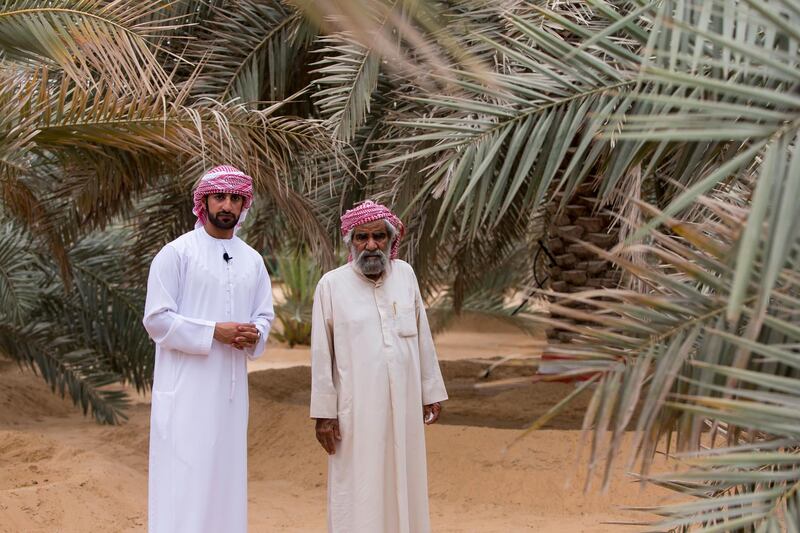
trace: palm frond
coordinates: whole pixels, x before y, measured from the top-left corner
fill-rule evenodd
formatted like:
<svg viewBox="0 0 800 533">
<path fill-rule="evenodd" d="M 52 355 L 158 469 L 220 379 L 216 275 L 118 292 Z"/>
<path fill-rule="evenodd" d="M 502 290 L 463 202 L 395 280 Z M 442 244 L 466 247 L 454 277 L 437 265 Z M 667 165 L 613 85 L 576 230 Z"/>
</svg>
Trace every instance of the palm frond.
<svg viewBox="0 0 800 533">
<path fill-rule="evenodd" d="M 16 127 L 33 114 L 36 134 L 27 141 L 28 160 L 37 155 L 57 154 L 60 168 L 68 177 L 59 193 L 71 198 L 75 207 L 93 227 L 102 227 L 118 214 L 130 210 L 133 201 L 166 174 L 180 174 L 187 190 L 208 166 L 222 162 L 228 162 L 246 169 L 256 179 L 258 188 L 272 198 L 312 240 L 320 241 L 316 223 L 307 213 L 303 200 L 290 190 L 286 180 L 305 153 L 328 153 L 333 148 L 319 121 L 276 115 L 280 104 L 259 110 L 251 110 L 242 105 L 221 105 L 207 100 L 189 107 L 178 100 L 165 104 L 160 94 L 148 98 L 118 97 L 107 92 L 82 89 L 68 81 L 58 85 L 33 84 L 45 88 L 34 95 L 35 105 L 18 104 Z M 14 167 L 12 177 L 32 171 L 30 161 Z M 14 86 L 3 88 L 11 92 Z"/>
<path fill-rule="evenodd" d="M 53 390 L 63 396 L 68 394 L 87 414 L 90 410 L 97 420 L 104 423 L 116 423 L 125 418 L 123 410 L 127 404 L 127 395 L 118 383 L 129 380 L 141 390 L 149 388 L 152 377 L 152 351 L 149 340 L 141 328 L 131 328 L 129 324 L 139 322 L 143 300 L 142 292 L 124 287 L 121 280 L 123 260 L 109 250 L 109 245 L 116 242 L 116 236 L 106 235 L 102 245 L 84 243 L 70 251 L 74 270 L 70 278 L 75 282 L 68 288 L 62 283 L 55 265 L 37 246 L 37 242 L 21 227 L 5 219 L 0 234 L 0 247 L 4 252 L 0 257 L 0 295 L 3 304 L 0 349 L 7 355 L 40 374 Z"/>
<path fill-rule="evenodd" d="M 127 418 L 123 411 L 128 403 L 127 393 L 119 387 L 120 376 L 109 369 L 103 357 L 89 349 L 81 348 L 81 340 L 75 336 L 65 335 L 53 336 L 53 329 L 59 326 L 55 323 L 39 321 L 19 328 L 9 324 L 0 324 L 0 349 L 7 355 L 40 375 L 48 384 L 54 392 L 62 396 L 69 395 L 75 405 L 80 405 L 85 415 L 91 413 L 99 423 L 116 424 Z"/>
<path fill-rule="evenodd" d="M 72 1 L 65 0 L 43 4 L 32 0 L 18 1 L 7 0 L 0 5 L 0 48 L 4 59 L 36 65 L 43 64 L 62 71 L 76 83 L 102 80 L 116 93 L 126 93 L 136 88 L 138 94 L 147 94 L 172 83 L 155 56 L 156 41 L 159 36 L 176 26 L 175 21 L 163 20 L 155 24 L 151 15 L 163 8 L 163 3 L 155 1 L 138 2 Z"/>
<path fill-rule="evenodd" d="M 85 239 L 70 251 L 74 282 L 70 297 L 59 296 L 50 306 L 54 316 L 59 316 L 70 325 L 70 331 L 81 332 L 84 344 L 106 360 L 111 371 L 118 376 L 117 380 L 132 383 L 140 393 L 148 390 L 152 384 L 153 366 L 153 345 L 143 328 L 130 326 L 140 323 L 144 306 L 145 292 L 142 285 L 130 283 L 127 278 L 129 270 L 125 256 L 118 252 L 120 242 L 129 239 L 130 231 L 119 228 L 113 228 Z"/>
<path fill-rule="evenodd" d="M 302 57 L 312 38 L 313 31 L 299 14 L 278 1 L 264 2 L 237 2 L 235 9 L 223 5 L 211 11 L 213 15 L 195 34 L 196 40 L 184 54 L 201 66 L 199 76 L 190 83 L 193 94 L 223 102 L 237 99 L 239 103 L 254 105 L 263 100 L 276 101 L 284 100 L 303 87 L 296 82 L 303 78 L 299 69 L 306 68 Z M 224 43 L 209 48 L 208 42 Z"/>
<path fill-rule="evenodd" d="M 462 46 L 457 37 L 461 32 L 454 32 L 455 27 L 448 24 L 446 16 L 451 4 L 435 2 L 412 2 L 392 0 L 334 0 L 326 2 L 315 2 L 307 0 L 290 0 L 292 4 L 327 35 L 346 36 L 347 40 L 357 43 L 360 48 L 374 52 L 377 57 L 385 58 L 385 69 L 413 78 L 423 79 L 431 72 L 442 74 L 452 65 L 460 65 L 471 73 L 485 77 L 489 70 L 469 49 Z M 453 2 L 465 9 L 469 2 Z M 459 22 L 466 23 L 466 17 Z"/>
<path fill-rule="evenodd" d="M 425 158 L 428 175 L 423 191 L 442 199 L 436 224 L 446 227 L 454 212 L 463 212 L 462 228 L 496 224 L 516 201 L 522 212 L 531 211 L 542 202 L 557 176 L 568 175 L 574 187 L 585 178 L 606 148 L 593 139 L 612 114 L 627 105 L 622 95 L 636 87 L 636 62 L 625 53 L 613 58 L 601 57 L 578 48 L 528 19 L 508 14 L 507 19 L 515 31 L 528 40 L 514 39 L 505 34 L 479 35 L 480 39 L 503 59 L 504 71 L 497 73 L 490 86 L 464 72 L 456 72 L 447 81 L 459 89 L 450 95 L 408 96 L 409 100 L 424 106 L 430 111 L 420 118 L 396 120 L 395 124 L 409 132 L 390 143 L 399 149 L 376 164 L 400 169 L 406 161 Z"/>
<path fill-rule="evenodd" d="M 313 95 L 323 114 L 333 126 L 333 134 L 342 141 L 349 142 L 354 136 L 358 128 L 363 125 L 370 110 L 370 104 L 373 91 L 377 88 L 381 59 L 377 52 L 364 47 L 343 34 L 324 36 L 320 41 L 323 46 L 318 52 L 325 55 L 317 64 L 314 72 L 320 76 L 314 82 L 321 88 Z"/>
<path fill-rule="evenodd" d="M 763 307 L 761 281 L 768 256 L 760 249 L 755 255 L 738 316 L 732 319 L 727 314 L 741 270 L 737 263 L 744 237 L 739 229 L 751 210 L 728 206 L 723 200 L 703 199 L 703 209 L 693 211 L 693 220 L 711 220 L 703 225 L 669 218 L 669 226 L 683 237 L 651 230 L 651 244 L 638 246 L 651 258 L 649 267 L 642 267 L 616 255 L 599 250 L 595 251 L 646 282 L 653 289 L 644 294 L 622 290 L 606 290 L 558 296 L 550 311 L 581 320 L 581 325 L 559 323 L 578 334 L 574 344 L 547 348 L 552 353 L 590 362 L 602 375 L 596 393 L 599 409 L 588 412 L 584 426 L 594 428 L 591 465 L 596 465 L 604 435 L 609 435 L 604 477 L 606 481 L 625 431 L 635 427 L 634 450 L 629 465 L 637 463 L 646 477 L 657 446 L 674 438 L 679 450 L 698 450 L 700 446 L 719 447 L 719 439 L 734 447 L 759 442 L 767 450 L 772 442 L 781 442 L 786 454 L 796 454 L 798 438 L 796 415 L 800 402 L 800 356 L 796 350 L 800 337 L 796 322 L 800 304 L 797 272 L 800 237 L 796 232 Z M 768 455 L 756 466 L 728 464 L 717 467 L 703 459 L 683 473 L 655 478 L 657 482 L 714 500 L 655 511 L 667 517 L 660 527 L 703 526 L 712 531 L 767 524 L 786 517 L 796 491 L 798 476 L 796 467 L 773 465 Z M 749 503 L 734 504 L 733 495 L 748 495 Z M 769 222 L 759 223 L 761 232 L 770 232 Z M 789 214 L 796 216 L 796 204 Z"/>
<path fill-rule="evenodd" d="M 6 219 L 0 219 L 4 222 L 0 226 L 0 286 L 0 316 L 3 322 L 22 324 L 27 320 L 38 304 L 39 291 L 46 279 L 46 271 L 39 258 L 31 252 L 33 241 L 19 226 Z"/>
</svg>

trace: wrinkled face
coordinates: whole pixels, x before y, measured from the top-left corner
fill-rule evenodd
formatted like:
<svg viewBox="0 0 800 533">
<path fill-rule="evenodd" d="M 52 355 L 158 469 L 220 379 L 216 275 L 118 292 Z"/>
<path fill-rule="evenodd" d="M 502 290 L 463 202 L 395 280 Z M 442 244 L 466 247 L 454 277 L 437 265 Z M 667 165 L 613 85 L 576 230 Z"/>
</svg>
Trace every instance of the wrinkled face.
<svg viewBox="0 0 800 533">
<path fill-rule="evenodd" d="M 382 274 L 389 262 L 390 235 L 383 220 L 379 220 L 358 226 L 353 230 L 351 244 L 351 252 L 356 264 L 363 274 L 369 276 Z"/>
<path fill-rule="evenodd" d="M 243 207 L 244 197 L 238 194 L 220 193 L 211 194 L 206 197 L 206 204 L 209 223 L 222 230 L 229 230 L 235 227 L 238 222 Z"/>
</svg>

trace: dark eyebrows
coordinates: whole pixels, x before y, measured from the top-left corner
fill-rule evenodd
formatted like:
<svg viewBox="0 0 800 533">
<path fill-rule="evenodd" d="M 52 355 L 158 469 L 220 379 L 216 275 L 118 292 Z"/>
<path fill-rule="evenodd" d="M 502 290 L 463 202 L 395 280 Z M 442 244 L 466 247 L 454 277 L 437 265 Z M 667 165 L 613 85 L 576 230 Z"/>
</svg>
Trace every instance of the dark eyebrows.
<svg viewBox="0 0 800 533">
<path fill-rule="evenodd" d="M 236 202 L 244 199 L 243 195 L 236 193 L 230 193 L 218 192 L 210 194 L 218 200 L 223 199 L 228 195 L 232 201 Z"/>
<path fill-rule="evenodd" d="M 370 235 L 376 240 L 384 240 L 387 236 L 387 232 L 381 230 L 374 232 L 370 233 L 361 231 L 354 234 L 352 239 L 359 240 L 366 240 Z"/>
</svg>

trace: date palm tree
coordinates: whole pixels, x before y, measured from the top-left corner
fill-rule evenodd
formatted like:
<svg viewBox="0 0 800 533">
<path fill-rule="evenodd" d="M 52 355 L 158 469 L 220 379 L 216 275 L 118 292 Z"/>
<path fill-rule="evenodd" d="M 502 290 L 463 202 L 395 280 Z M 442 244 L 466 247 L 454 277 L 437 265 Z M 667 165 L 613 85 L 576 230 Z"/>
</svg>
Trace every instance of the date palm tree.
<svg viewBox="0 0 800 533">
<path fill-rule="evenodd" d="M 473 2 L 437 3 L 459 45 L 495 67 L 490 80 L 460 66 L 428 77 L 401 77 L 374 60 L 369 40 L 346 35 L 327 47 L 325 88 L 319 93 L 329 104 L 337 94 L 340 107 L 332 117 L 348 135 L 359 122 L 368 140 L 361 152 L 370 189 L 403 206 L 418 238 L 409 249 L 432 287 L 451 287 L 454 305 L 528 242 L 531 220 L 543 213 L 550 233 L 566 238 L 628 275 L 635 290 L 598 288 L 590 291 L 551 293 L 553 318 L 539 320 L 573 333 L 571 344 L 550 346 L 552 352 L 574 358 L 578 373 L 592 376 L 583 387 L 597 386 L 584 426 L 594 430 L 591 465 L 598 465 L 601 445 L 610 434 L 607 468 L 616 456 L 624 430 L 636 429 L 635 461 L 646 476 L 657 446 L 665 442 L 694 455 L 685 474 L 657 478 L 657 482 L 701 498 L 688 504 L 659 510 L 666 517 L 661 526 L 678 530 L 699 526 L 708 531 L 794 531 L 800 527 L 797 413 L 798 280 L 800 158 L 796 150 L 800 126 L 799 5 L 795 0 L 643 0 L 590 2 L 511 2 L 479 7 Z M 570 207 L 616 224 L 622 241 L 613 253 L 603 249 L 609 239 L 582 239 L 585 229 L 575 223 Z M 358 112 L 357 101 L 380 105 L 377 116 Z M 438 36 L 430 35 L 427 45 L 435 48 Z"/>
<path fill-rule="evenodd" d="M 329 241 L 312 205 L 294 183 L 305 154 L 326 154 L 333 146 L 319 120 L 299 116 L 304 104 L 291 101 L 303 83 L 289 68 L 307 47 L 309 28 L 296 13 L 278 2 L 240 3 L 232 14 L 222 2 L 92 2 L 7 1 L 0 3 L 0 194 L 3 225 L 0 288 L 3 351 L 41 374 L 48 383 L 106 423 L 121 417 L 126 395 L 114 383 L 128 381 L 145 390 L 152 381 L 152 348 L 140 327 L 143 281 L 150 258 L 166 242 L 192 226 L 188 198 L 190 187 L 207 167 L 224 162 L 246 168 L 256 181 L 261 210 L 274 209 L 283 214 L 277 221 L 254 213 L 259 233 L 272 223 L 293 229 L 324 262 L 332 258 Z M 226 43 L 230 48 L 221 51 L 216 43 Z"/>
<path fill-rule="evenodd" d="M 569 355 L 595 391 L 585 422 L 596 469 L 607 437 L 605 481 L 625 430 L 636 430 L 634 466 L 649 479 L 649 465 L 661 442 L 691 455 L 687 471 L 654 481 L 699 497 L 684 506 L 656 510 L 666 516 L 662 526 L 679 530 L 699 526 L 709 531 L 793 531 L 798 529 L 798 311 L 800 82 L 800 4 L 795 0 L 597 0 L 577 1 L 377 0 L 218 2 L 5 2 L 0 5 L 0 187 L 12 244 L 27 253 L 1 255 L 0 297 L 17 303 L 6 319 L 16 327 L 1 340 L 5 351 L 37 366 L 33 341 L 57 334 L 55 326 L 23 331 L 22 326 L 49 323 L 78 291 L 86 277 L 74 268 L 82 247 L 101 241 L 110 255 L 122 254 L 126 268 L 108 289 L 132 297 L 153 251 L 192 222 L 182 203 L 189 186 L 210 159 L 245 165 L 256 177 L 264 200 L 250 228 L 259 248 L 275 244 L 291 227 L 322 261 L 331 261 L 330 242 L 342 207 L 366 196 L 385 200 L 401 211 L 411 227 L 406 249 L 427 294 L 439 296 L 445 308 L 470 308 L 508 315 L 528 324 L 535 320 L 572 333 L 569 345 L 554 343 L 548 350 Z M 597 287 L 588 292 L 550 291 L 552 318 L 506 304 L 502 291 L 530 284 L 531 271 L 518 265 L 548 236 L 595 256 L 595 265 L 560 262 L 551 273 L 582 280 L 610 263 L 630 281 L 629 288 Z M 74 383 L 88 383 L 87 403 L 100 410 L 109 383 L 147 365 L 112 363 L 117 344 L 98 345 L 84 338 L 65 338 L 61 361 L 75 361 Z M 65 302 L 46 315 L 35 303 L 44 280 L 55 280 Z M 120 319 L 113 327 L 92 318 L 98 332 L 123 324 L 108 296 L 94 310 Z M 609 240 L 607 223 L 620 235 Z M 96 350 L 81 356 L 80 345 Z"/>
</svg>

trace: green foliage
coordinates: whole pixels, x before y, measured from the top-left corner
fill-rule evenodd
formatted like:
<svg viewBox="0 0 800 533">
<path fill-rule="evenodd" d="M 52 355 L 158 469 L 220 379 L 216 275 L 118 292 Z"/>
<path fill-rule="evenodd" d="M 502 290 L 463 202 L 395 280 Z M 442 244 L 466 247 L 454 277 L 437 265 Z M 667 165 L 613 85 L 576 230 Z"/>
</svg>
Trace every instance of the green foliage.
<svg viewBox="0 0 800 533">
<path fill-rule="evenodd" d="M 710 198 L 703 198 L 690 220 L 670 220 L 667 228 L 649 231 L 651 243 L 640 248 L 649 258 L 647 269 L 612 253 L 597 251 L 636 277 L 648 288 L 642 293 L 617 289 L 556 296 L 552 308 L 561 315 L 580 319 L 584 325 L 557 323 L 579 334 L 574 344 L 549 347 L 553 353 L 577 357 L 576 365 L 600 371 L 596 393 L 585 420 L 585 427 L 594 429 L 591 466 L 601 466 L 601 443 L 608 439 L 604 478 L 606 483 L 625 433 L 634 428 L 634 454 L 627 459 L 630 468 L 638 464 L 642 474 L 656 483 L 701 499 L 695 502 L 648 510 L 666 517 L 658 526 L 684 531 L 700 525 L 703 531 L 780 531 L 780 522 L 795 528 L 799 525 L 797 490 L 800 485 L 800 355 L 797 351 L 800 335 L 797 318 L 800 307 L 800 284 L 796 273 L 800 270 L 800 230 L 792 229 L 791 251 L 781 262 L 767 299 L 763 298 L 763 277 L 772 266 L 768 263 L 770 243 L 765 237 L 775 231 L 768 223 L 761 226 L 744 296 L 733 319 L 728 314 L 741 268 L 742 226 L 754 217 L 754 207 L 745 207 L 719 190 Z M 688 468 L 678 473 L 649 476 L 650 465 L 658 447 L 676 445 Z M 796 174 L 780 185 L 783 191 L 791 190 L 800 177 Z M 767 217 L 781 206 L 777 201 L 766 210 Z M 739 191 L 745 198 L 751 194 L 746 187 Z M 796 158 L 796 150 L 785 155 Z"/>
<path fill-rule="evenodd" d="M 280 331 L 275 331 L 271 334 L 278 340 L 286 343 L 291 347 L 298 344 L 303 345 L 309 345 L 311 337 L 311 318 L 314 293 L 318 282 L 321 277 L 321 270 L 312 257 L 307 252 L 296 252 L 289 255 L 282 255 L 277 257 L 278 278 L 280 282 L 281 297 L 275 306 L 276 317 L 281 325 Z"/>
<path fill-rule="evenodd" d="M 294 3 L 214 0 L 207 2 L 0 2 L 0 204 L 4 216 L 0 247 L 1 348 L 108 422 L 116 419 L 123 401 L 112 385 L 117 379 L 148 386 L 148 343 L 139 324 L 143 274 L 154 251 L 191 225 L 187 190 L 204 168 L 223 161 L 242 166 L 256 177 L 259 198 L 246 231 L 260 249 L 290 241 L 305 243 L 323 266 L 331 267 L 339 213 L 365 196 L 390 203 L 409 224 L 403 254 L 416 268 L 424 294 L 436 298 L 432 316 L 442 324 L 458 309 L 509 315 L 508 293 L 529 284 L 528 252 L 543 228 L 536 222 L 558 191 L 565 200 L 584 183 L 595 185 L 601 210 L 651 217 L 641 226 L 621 219 L 631 252 L 647 257 L 643 264 L 613 253 L 607 258 L 639 279 L 642 291 L 601 291 L 557 296 L 552 309 L 588 324 L 571 328 L 583 336 L 581 344 L 551 348 L 578 356 L 585 370 L 600 371 L 586 422 L 596 460 L 603 435 L 611 434 L 609 466 L 627 429 L 636 429 L 636 463 L 646 477 L 658 444 L 674 436 L 681 451 L 712 450 L 690 460 L 688 471 L 654 481 L 700 498 L 682 506 L 660 509 L 666 528 L 717 531 L 797 531 L 798 510 L 798 295 L 800 136 L 800 3 L 796 0 L 591 0 L 584 2 L 401 2 L 374 0 Z M 283 256 L 279 268 L 288 295 L 277 311 L 290 344 L 307 338 L 311 299 L 319 272 L 307 256 Z M 528 327 L 542 317 L 524 308 L 511 320 Z"/>
<path fill-rule="evenodd" d="M 0 207 L 2 230 L 0 252 L 1 351 L 41 374 L 54 390 L 67 395 L 101 421 L 112 423 L 122 419 L 126 398 L 119 383 L 132 383 L 142 392 L 152 383 L 153 347 L 141 325 L 145 280 L 150 260 L 161 246 L 192 227 L 190 189 L 203 171 L 222 162 L 239 166 L 254 177 L 259 205 L 268 204 L 280 217 L 252 217 L 248 226 L 252 233 L 267 233 L 273 224 L 294 233 L 330 264 L 331 244 L 310 200 L 294 189 L 298 163 L 329 153 L 332 145 L 320 120 L 295 116 L 309 106 L 291 101 L 306 84 L 306 61 L 296 60 L 308 51 L 314 32 L 296 12 L 279 2 L 71 2 L 0 1 Z"/>
<path fill-rule="evenodd" d="M 116 423 L 125 418 L 124 409 L 128 402 L 127 393 L 120 387 L 120 383 L 132 383 L 140 392 L 148 389 L 152 381 L 153 346 L 143 328 L 138 327 L 144 302 L 143 289 L 126 285 L 126 270 L 117 249 L 119 240 L 127 235 L 127 231 L 115 229 L 86 238 L 68 251 L 72 267 L 70 287 L 65 286 L 55 262 L 44 253 L 39 243 L 17 224 L 5 219 L 0 227 L 0 324 L 0 351 L 37 373 L 61 396 L 68 395 L 74 403 L 103 423 Z"/>
</svg>

